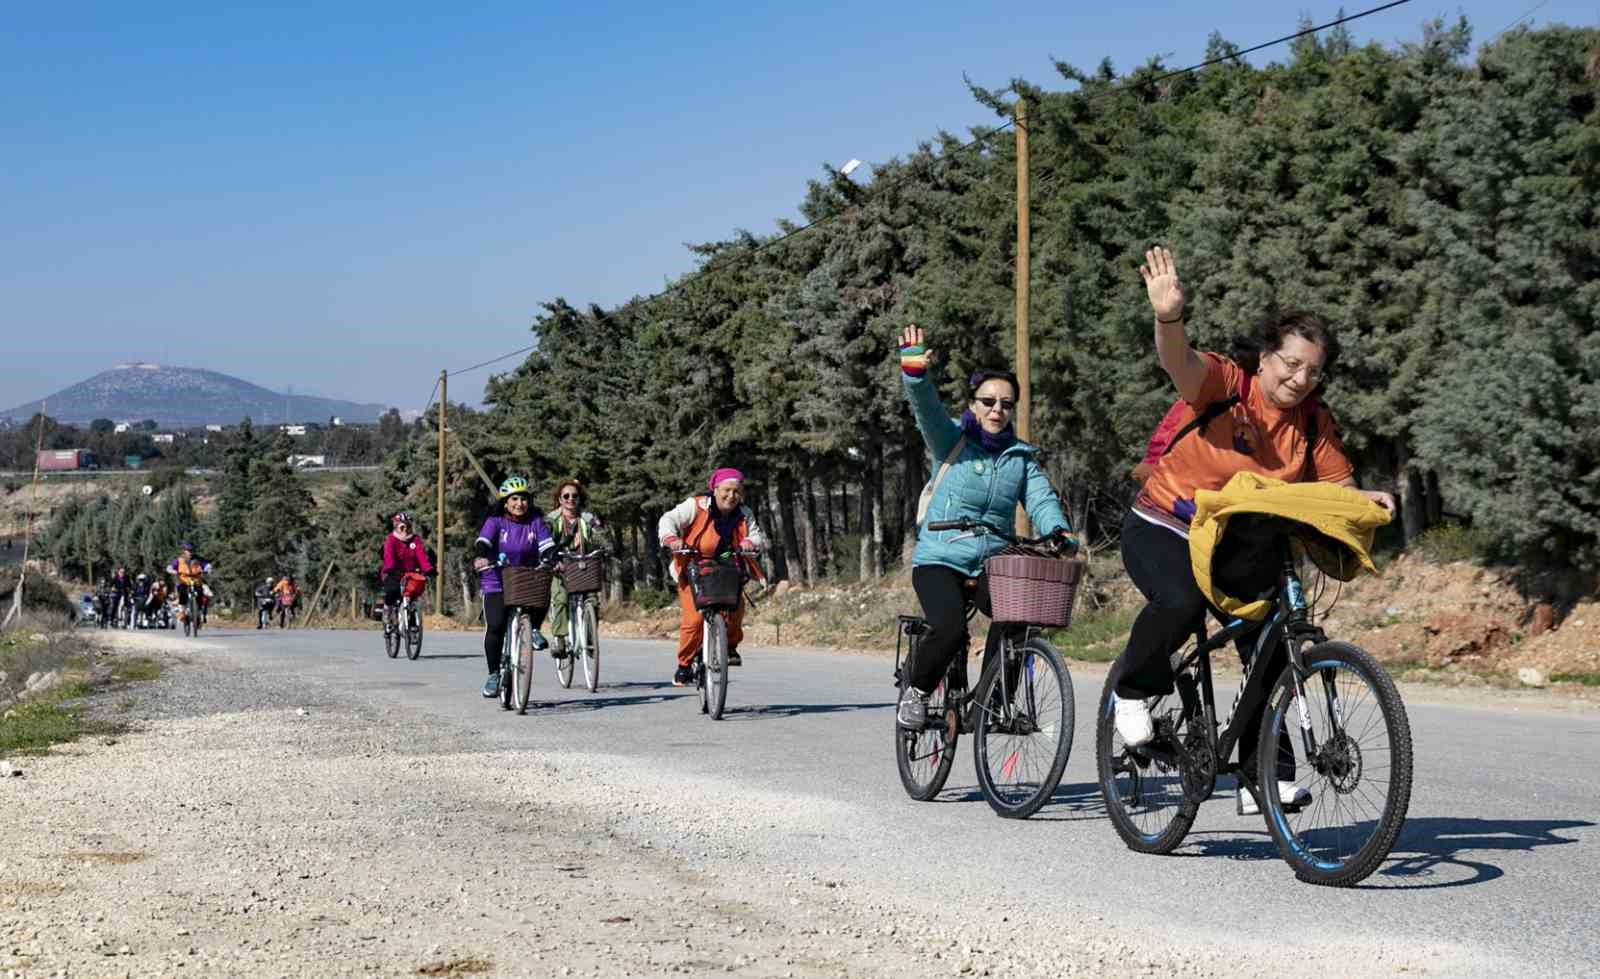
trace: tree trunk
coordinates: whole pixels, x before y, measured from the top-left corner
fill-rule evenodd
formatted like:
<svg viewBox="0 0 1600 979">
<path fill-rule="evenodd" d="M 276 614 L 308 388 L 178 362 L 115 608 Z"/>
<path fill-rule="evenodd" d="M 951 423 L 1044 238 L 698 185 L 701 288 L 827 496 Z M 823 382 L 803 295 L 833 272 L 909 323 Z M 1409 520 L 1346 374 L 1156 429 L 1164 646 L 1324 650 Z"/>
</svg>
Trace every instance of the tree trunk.
<svg viewBox="0 0 1600 979">
<path fill-rule="evenodd" d="M 884 454 L 881 440 L 874 440 L 869 466 L 872 557 L 872 576 L 874 580 L 881 579 L 883 575 L 883 561 L 885 534 L 884 505 Z"/>
<path fill-rule="evenodd" d="M 901 566 L 910 566 L 917 536 L 916 513 L 922 490 L 929 478 L 924 469 L 923 443 L 919 432 L 914 432 L 906 439 L 901 495 L 902 530 L 901 543 Z"/>
<path fill-rule="evenodd" d="M 778 505 L 783 521 L 783 528 L 786 556 L 795 565 L 786 578 L 804 574 L 801 570 L 804 562 L 795 512 L 796 481 L 791 471 L 785 471 L 780 477 L 777 484 Z"/>
<path fill-rule="evenodd" d="M 1442 521 L 1443 503 L 1437 472 L 1430 469 L 1426 475 L 1426 491 L 1427 503 L 1425 511 L 1426 525 L 1431 527 L 1437 525 Z"/>
<path fill-rule="evenodd" d="M 352 585 L 351 590 L 351 617 L 353 621 L 359 619 L 358 588 Z"/>
<path fill-rule="evenodd" d="M 842 534 L 847 537 L 851 532 L 850 528 L 848 486 L 848 480 L 844 480 L 840 486 L 840 505 L 842 528 Z"/>
<path fill-rule="evenodd" d="M 788 560 L 790 552 L 789 541 L 793 537 L 792 528 L 786 524 L 782 507 L 780 503 L 780 494 L 775 478 L 769 479 L 766 496 L 767 510 L 770 515 L 772 531 L 769 546 L 769 557 L 773 573 L 772 582 L 776 582 L 789 578 Z"/>
<path fill-rule="evenodd" d="M 608 582 L 608 604 L 616 606 L 625 600 L 624 581 L 628 565 L 626 552 L 623 545 L 622 528 L 614 525 L 610 530 L 610 549 L 613 555 L 607 560 L 609 577 Z"/>
<path fill-rule="evenodd" d="M 462 600 L 461 609 L 464 614 L 469 613 L 471 606 L 470 576 L 467 571 L 463 569 L 459 574 L 459 581 L 462 594 Z"/>
<path fill-rule="evenodd" d="M 806 586 L 814 586 L 818 579 L 819 571 L 817 556 L 817 509 L 812 479 L 808 478 L 801 483 L 804 496 L 804 506 L 802 510 L 803 522 L 804 570 Z"/>
<path fill-rule="evenodd" d="M 1405 543 L 1409 544 L 1419 536 L 1424 528 L 1426 509 L 1422 490 L 1423 484 L 1419 473 L 1410 465 L 1409 452 L 1402 446 L 1397 446 L 1396 490 L 1400 498 L 1399 502 Z"/>
</svg>

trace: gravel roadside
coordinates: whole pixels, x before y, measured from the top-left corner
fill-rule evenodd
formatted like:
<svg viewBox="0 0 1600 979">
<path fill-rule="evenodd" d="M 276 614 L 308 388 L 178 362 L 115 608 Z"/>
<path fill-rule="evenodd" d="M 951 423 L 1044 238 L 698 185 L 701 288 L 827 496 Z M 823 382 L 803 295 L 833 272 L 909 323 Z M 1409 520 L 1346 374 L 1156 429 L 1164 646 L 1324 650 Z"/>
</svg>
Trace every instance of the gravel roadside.
<svg viewBox="0 0 1600 979">
<path fill-rule="evenodd" d="M 711 972 L 742 976 L 1006 975 L 1249 975 L 1277 960 L 1267 951 L 1170 932 L 1157 942 L 1121 931 L 1097 915 L 1074 915 L 1021 902 L 975 906 L 952 895 L 909 894 L 848 867 L 812 868 L 760 841 L 825 831 L 838 816 L 813 797 L 733 790 L 605 755 L 491 750 L 471 731 L 419 711 L 339 701 L 314 680 L 241 670 L 217 643 L 187 643 L 181 653 L 164 653 L 165 637 L 126 635 L 116 642 L 160 657 L 166 672 L 119 715 L 133 726 L 125 736 L 69 744 L 22 765 L 27 775 L 0 783 L 0 976 L 656 975 Z M 1394 974 L 1431 960 L 1427 948 L 1303 949 L 1337 956 L 1347 974 Z M 1430 961 L 1440 975 L 1466 964 L 1445 954 Z"/>
</svg>

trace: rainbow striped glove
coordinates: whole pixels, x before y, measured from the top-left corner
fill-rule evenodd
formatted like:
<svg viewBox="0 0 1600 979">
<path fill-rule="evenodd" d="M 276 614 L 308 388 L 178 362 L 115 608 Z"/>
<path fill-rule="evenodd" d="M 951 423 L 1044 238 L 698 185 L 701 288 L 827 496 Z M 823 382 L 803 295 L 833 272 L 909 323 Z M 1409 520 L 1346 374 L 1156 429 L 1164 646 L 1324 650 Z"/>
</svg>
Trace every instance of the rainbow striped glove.
<svg viewBox="0 0 1600 979">
<path fill-rule="evenodd" d="M 926 373 L 928 356 L 925 348 L 919 344 L 899 347 L 902 372 L 909 377 L 920 378 Z"/>
</svg>

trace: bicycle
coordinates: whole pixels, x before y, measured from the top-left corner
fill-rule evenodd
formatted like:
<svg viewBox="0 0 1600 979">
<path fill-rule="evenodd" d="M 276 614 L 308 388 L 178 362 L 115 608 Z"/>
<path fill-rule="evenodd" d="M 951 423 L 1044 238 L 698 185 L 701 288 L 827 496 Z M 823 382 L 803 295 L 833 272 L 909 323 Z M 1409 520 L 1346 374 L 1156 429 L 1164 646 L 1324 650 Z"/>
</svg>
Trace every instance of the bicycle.
<svg viewBox="0 0 1600 979">
<path fill-rule="evenodd" d="M 280 629 L 285 629 L 297 618 L 296 605 L 297 596 L 280 594 L 277 601 L 277 610 L 278 624 Z"/>
<path fill-rule="evenodd" d="M 179 617 L 182 622 L 184 635 L 198 637 L 203 623 L 201 616 L 200 584 L 187 586 L 187 597 L 183 604 Z"/>
<path fill-rule="evenodd" d="M 504 601 L 509 612 L 514 609 L 513 619 L 507 628 L 502 651 L 500 671 L 500 701 L 502 709 L 516 709 L 519 715 L 525 714 L 531 691 L 534 653 L 548 648 L 548 643 L 536 629 L 526 608 L 547 606 L 552 572 L 543 568 L 513 567 L 502 564 L 501 569 Z M 540 644 L 534 644 L 537 636 Z"/>
<path fill-rule="evenodd" d="M 736 551 L 708 558 L 695 548 L 674 548 L 673 554 L 688 557 L 683 571 L 688 577 L 696 606 L 702 614 L 702 641 L 691 665 L 695 686 L 700 696 L 701 713 L 719 721 L 724 715 L 729 677 L 728 654 L 728 617 L 737 610 L 742 599 L 746 573 L 740 565 L 740 559 L 756 557 L 757 551 Z"/>
<path fill-rule="evenodd" d="M 1174 654 L 1175 690 L 1151 706 L 1156 738 L 1141 747 L 1129 748 L 1114 730 L 1114 693 L 1119 671 L 1111 671 L 1101 696 L 1097 729 L 1097 770 L 1107 809 L 1120 838 L 1134 851 L 1164 855 L 1179 847 L 1192 824 L 1200 803 L 1211 797 L 1218 775 L 1232 774 L 1256 798 L 1276 848 L 1301 881 L 1332 886 L 1351 886 L 1371 874 L 1387 856 L 1404 823 L 1412 784 L 1412 743 L 1405 708 L 1390 676 L 1363 648 L 1331 639 L 1313 623 L 1289 540 L 1305 527 L 1280 518 L 1267 518 L 1256 524 L 1276 535 L 1272 545 L 1282 567 L 1265 624 L 1235 619 L 1208 639 L 1203 614 L 1191 642 Z M 1217 724 L 1210 655 L 1251 628 L 1261 629 L 1226 723 Z M 1229 760 L 1253 711 L 1264 702 L 1255 770 Z M 1302 777 L 1285 779 L 1311 791 L 1313 801 L 1303 806 L 1283 802 L 1277 783 L 1290 767 Z M 1349 815 L 1350 826 L 1332 825 Z"/>
<path fill-rule="evenodd" d="M 1002 640 L 996 655 L 985 658 L 976 689 L 968 695 L 966 652 L 959 653 L 927 701 L 927 719 L 922 730 L 908 730 L 895 723 L 896 766 L 907 794 L 916 801 L 928 801 L 939 795 L 949 775 L 961 733 L 975 733 L 974 762 L 980 789 L 993 811 L 1004 818 L 1027 818 L 1047 802 L 1059 784 L 1073 745 L 1075 706 L 1071 676 L 1063 657 L 1033 624 L 1002 624 Z M 900 615 L 894 674 L 897 691 L 910 684 L 910 666 L 929 627 L 922 615 Z M 978 521 L 966 519 L 928 523 L 929 531 L 956 531 L 1000 538 L 1012 547 L 1060 553 L 1065 550 L 1052 535 L 1025 540 Z M 964 600 L 968 619 L 975 613 L 975 579 L 970 579 Z M 906 652 L 902 658 L 901 637 L 906 639 Z"/>
<path fill-rule="evenodd" d="M 419 606 L 415 600 L 420 598 L 426 586 L 426 576 L 416 572 L 408 572 L 402 575 L 402 591 L 399 607 L 391 606 L 385 603 L 383 615 L 383 633 L 386 653 L 390 659 L 397 658 L 400 648 L 404 645 L 409 661 L 418 659 L 422 645 L 423 628 Z"/>
<path fill-rule="evenodd" d="M 575 672 L 574 658 L 582 661 L 586 688 L 592 693 L 597 692 L 599 677 L 599 644 L 597 618 L 598 596 L 602 583 L 606 548 L 580 553 L 564 551 L 559 554 L 558 572 L 562 577 L 567 595 L 566 613 L 568 626 L 566 655 L 556 660 L 558 678 L 563 688 L 570 688 Z"/>
</svg>

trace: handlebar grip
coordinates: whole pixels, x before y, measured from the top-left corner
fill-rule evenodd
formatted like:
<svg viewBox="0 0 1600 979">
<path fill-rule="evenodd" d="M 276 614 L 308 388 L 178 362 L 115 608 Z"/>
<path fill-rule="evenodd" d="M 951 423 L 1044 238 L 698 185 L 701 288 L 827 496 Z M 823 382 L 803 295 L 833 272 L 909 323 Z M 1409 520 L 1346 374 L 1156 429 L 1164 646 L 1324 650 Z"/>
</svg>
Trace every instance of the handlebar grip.
<svg viewBox="0 0 1600 979">
<path fill-rule="evenodd" d="M 954 520 L 956 521 L 936 521 L 928 523 L 925 527 L 930 531 L 937 532 L 966 529 L 966 521 Z"/>
</svg>

